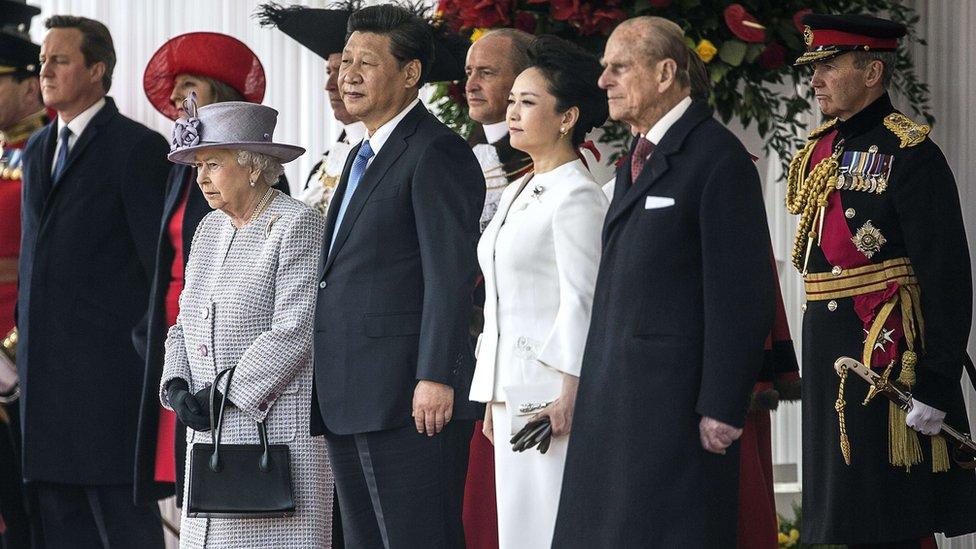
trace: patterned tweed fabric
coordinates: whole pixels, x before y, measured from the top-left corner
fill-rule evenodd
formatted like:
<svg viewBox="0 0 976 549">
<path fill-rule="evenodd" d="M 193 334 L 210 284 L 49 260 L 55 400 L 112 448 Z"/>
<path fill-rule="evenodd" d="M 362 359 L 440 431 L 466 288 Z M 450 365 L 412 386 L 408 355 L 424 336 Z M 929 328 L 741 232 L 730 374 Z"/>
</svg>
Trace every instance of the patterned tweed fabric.
<svg viewBox="0 0 976 549">
<path fill-rule="evenodd" d="M 311 353 L 317 265 L 324 231 L 324 220 L 316 211 L 278 192 L 269 205 L 254 221 L 236 230 L 227 215 L 217 210 L 205 216 L 193 238 L 177 323 L 169 329 L 161 388 L 174 378 L 184 378 L 195 392 L 212 383 L 217 372 L 236 365 L 229 397 L 236 406 L 227 410 L 222 443 L 258 444 L 256 421 L 265 419 L 270 443 L 287 443 L 290 448 L 292 480 L 297 507 L 296 516 L 284 519 L 196 519 L 183 517 L 181 547 L 234 548 L 330 547 L 333 478 L 322 437 L 309 437 L 312 372 Z M 210 443 L 210 434 L 188 430 L 188 455 L 193 443 Z M 164 393 L 160 395 L 162 404 L 169 407 Z"/>
</svg>

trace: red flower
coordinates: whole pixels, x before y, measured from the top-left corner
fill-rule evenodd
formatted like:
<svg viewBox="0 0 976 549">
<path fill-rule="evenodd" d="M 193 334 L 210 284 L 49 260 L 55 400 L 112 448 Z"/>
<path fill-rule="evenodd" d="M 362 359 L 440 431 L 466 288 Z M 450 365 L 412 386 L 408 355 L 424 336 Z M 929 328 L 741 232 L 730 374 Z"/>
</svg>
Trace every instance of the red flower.
<svg viewBox="0 0 976 549">
<path fill-rule="evenodd" d="M 568 21 L 578 16 L 580 9 L 580 5 L 579 0 L 554 0 L 550 1 L 553 19 L 560 21 Z"/>
<path fill-rule="evenodd" d="M 662 8 L 667 7 L 671 5 L 673 0 L 650 0 L 649 4 L 652 7 L 658 8 Z"/>
<path fill-rule="evenodd" d="M 463 27 L 470 28 L 487 28 L 499 26 L 505 26 L 509 24 L 509 14 L 514 6 L 514 0 L 468 0 L 460 9 L 460 17 Z"/>
<path fill-rule="evenodd" d="M 759 65 L 763 68 L 772 70 L 782 68 L 785 64 L 785 48 L 777 42 L 770 42 L 759 56 Z"/>
<path fill-rule="evenodd" d="M 524 11 L 520 11 L 516 13 L 513 25 L 516 29 L 521 30 L 530 34 L 534 33 L 537 23 L 536 17 L 530 12 Z"/>
<path fill-rule="evenodd" d="M 746 11 L 746 9 L 740 4 L 731 4 L 724 9 L 724 18 L 728 27 L 735 36 L 748 43 L 762 43 L 765 38 L 765 27 L 761 25 L 755 17 Z"/>
<path fill-rule="evenodd" d="M 599 32 L 603 34 L 607 34 L 621 21 L 627 18 L 627 13 L 622 10 L 615 8 L 601 8 L 594 10 L 590 13 L 591 8 L 588 4 L 581 8 L 579 15 L 573 20 L 578 26 L 580 35 L 587 35 Z"/>
<path fill-rule="evenodd" d="M 463 106 L 467 104 L 466 102 L 465 89 L 463 84 L 457 83 L 450 83 L 447 88 L 447 94 L 451 101 L 459 105 Z"/>
</svg>

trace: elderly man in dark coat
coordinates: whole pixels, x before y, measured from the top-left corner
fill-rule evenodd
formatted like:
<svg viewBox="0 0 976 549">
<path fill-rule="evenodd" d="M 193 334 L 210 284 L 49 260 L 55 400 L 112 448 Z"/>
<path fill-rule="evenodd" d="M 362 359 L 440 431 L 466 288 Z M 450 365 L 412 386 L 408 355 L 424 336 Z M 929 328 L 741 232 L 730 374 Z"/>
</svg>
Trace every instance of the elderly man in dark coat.
<svg viewBox="0 0 976 549">
<path fill-rule="evenodd" d="M 620 24 L 607 43 L 600 85 L 607 90 L 611 116 L 641 132 L 630 155 L 617 172 L 615 193 L 604 225 L 603 250 L 565 472 L 553 547 L 735 547 L 739 451 L 735 441 L 741 434 L 750 395 L 763 360 L 764 342 L 773 322 L 774 298 L 768 233 L 758 174 L 742 144 L 712 116 L 707 104 L 689 98 L 688 50 L 681 29 L 663 18 L 641 17 Z"/>
</svg>

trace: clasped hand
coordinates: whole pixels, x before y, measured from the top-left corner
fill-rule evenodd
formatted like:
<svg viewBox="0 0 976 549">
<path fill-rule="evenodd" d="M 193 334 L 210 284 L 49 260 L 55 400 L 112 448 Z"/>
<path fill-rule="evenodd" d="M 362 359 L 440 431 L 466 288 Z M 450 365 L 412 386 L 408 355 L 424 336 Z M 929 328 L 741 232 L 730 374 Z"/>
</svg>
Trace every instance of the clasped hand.
<svg viewBox="0 0 976 549">
<path fill-rule="evenodd" d="M 718 454 L 725 454 L 728 447 L 742 435 L 743 430 L 708 417 L 702 417 L 700 424 L 700 439 L 703 448 L 707 451 Z"/>
<path fill-rule="evenodd" d="M 210 407 L 210 386 L 205 387 L 194 394 L 189 392 L 188 384 L 185 380 L 177 378 L 169 382 L 167 386 L 167 398 L 178 419 L 186 426 L 198 432 L 206 432 L 211 430 Z M 216 390 L 218 403 L 222 398 L 220 392 Z M 228 405 L 232 404 L 228 399 Z"/>
</svg>

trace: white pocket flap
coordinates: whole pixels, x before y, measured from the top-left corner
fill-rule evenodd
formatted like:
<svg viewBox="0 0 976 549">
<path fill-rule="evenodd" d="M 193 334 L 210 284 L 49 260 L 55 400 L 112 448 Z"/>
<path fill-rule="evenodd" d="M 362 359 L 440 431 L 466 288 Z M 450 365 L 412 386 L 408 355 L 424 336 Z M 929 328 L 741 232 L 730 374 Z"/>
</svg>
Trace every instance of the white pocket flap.
<svg viewBox="0 0 976 549">
<path fill-rule="evenodd" d="M 647 196 L 645 200 L 645 209 L 649 210 L 652 209 L 659 209 L 669 207 L 675 205 L 675 200 L 671 197 L 651 196 Z"/>
</svg>

